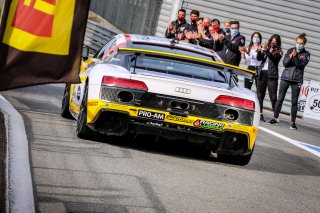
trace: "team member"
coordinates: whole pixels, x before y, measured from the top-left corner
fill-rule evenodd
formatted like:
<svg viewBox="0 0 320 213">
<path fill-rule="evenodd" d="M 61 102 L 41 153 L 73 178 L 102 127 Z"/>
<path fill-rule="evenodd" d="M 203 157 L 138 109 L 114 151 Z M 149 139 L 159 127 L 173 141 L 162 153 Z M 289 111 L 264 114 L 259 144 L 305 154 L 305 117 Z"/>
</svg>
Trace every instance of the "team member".
<svg viewBox="0 0 320 213">
<path fill-rule="evenodd" d="M 213 38 L 214 42 L 214 47 L 213 49 L 218 52 L 219 55 L 225 63 L 237 66 L 239 66 L 241 59 L 241 52 L 239 51 L 239 47 L 243 47 L 245 44 L 245 37 L 240 34 L 239 29 L 240 25 L 238 21 L 232 21 L 230 27 L 231 25 L 231 30 L 230 28 L 231 34 L 229 35 L 225 35 L 222 33 L 216 33 Z"/>
<path fill-rule="evenodd" d="M 278 66 L 283 54 L 281 47 L 281 39 L 278 34 L 274 34 L 265 44 L 263 49 L 257 51 L 257 60 L 261 61 L 261 64 L 258 70 L 259 71 L 259 75 L 257 79 L 257 94 L 260 105 L 260 110 L 261 114 L 260 120 L 265 122 L 263 114 L 263 103 L 265 96 L 267 87 L 269 93 L 270 99 L 272 106 L 272 110 L 274 111 L 277 100 L 277 95 L 278 83 L 279 73 Z"/>
<path fill-rule="evenodd" d="M 283 64 L 285 68 L 282 74 L 281 79 L 279 93 L 279 98 L 277 101 L 274 112 L 274 118 L 268 123 L 275 125 L 279 124 L 279 119 L 278 119 L 287 90 L 291 86 L 292 93 L 291 98 L 291 124 L 290 129 L 298 129 L 295 123 L 296 119 L 298 103 L 298 98 L 301 86 L 303 82 L 304 70 L 310 59 L 310 54 L 305 48 L 305 44 L 307 43 L 306 34 L 302 32 L 296 39 L 296 47 L 289 49 L 284 57 Z"/>
<path fill-rule="evenodd" d="M 197 10 L 192 10 L 190 13 L 190 20 L 191 22 L 186 29 L 187 30 L 193 32 L 198 32 L 198 29 L 197 22 L 200 15 L 200 12 Z"/>
<path fill-rule="evenodd" d="M 176 38 L 181 37 L 184 31 L 189 25 L 186 21 L 185 18 L 186 12 L 184 9 L 180 9 L 178 12 L 178 19 L 175 21 L 170 22 L 167 29 L 165 33 L 165 37 L 168 38 Z"/>
<path fill-rule="evenodd" d="M 211 24 L 212 27 L 216 26 L 220 26 L 220 21 L 217 19 L 212 19 Z"/>
<path fill-rule="evenodd" d="M 224 22 L 224 35 L 230 35 L 230 28 L 231 22 L 232 21 L 228 20 Z"/>
<path fill-rule="evenodd" d="M 201 46 L 212 49 L 212 43 L 213 45 L 211 33 L 209 29 L 210 27 L 210 18 L 204 18 L 202 27 L 200 26 L 198 26 L 199 38 L 198 37 L 199 45 Z"/>
<path fill-rule="evenodd" d="M 256 71 L 259 67 L 261 63 L 261 61 L 258 61 L 257 58 L 257 51 L 260 50 L 261 50 L 261 43 L 262 37 L 260 33 L 258 32 L 254 32 L 251 36 L 251 38 L 249 46 L 247 48 L 243 47 L 240 47 L 240 52 L 241 52 L 245 62 L 248 66 L 249 71 L 250 70 L 254 70 Z M 250 79 L 246 78 L 244 80 L 244 87 L 246 88 L 251 89 L 254 79 L 255 78 Z"/>
</svg>

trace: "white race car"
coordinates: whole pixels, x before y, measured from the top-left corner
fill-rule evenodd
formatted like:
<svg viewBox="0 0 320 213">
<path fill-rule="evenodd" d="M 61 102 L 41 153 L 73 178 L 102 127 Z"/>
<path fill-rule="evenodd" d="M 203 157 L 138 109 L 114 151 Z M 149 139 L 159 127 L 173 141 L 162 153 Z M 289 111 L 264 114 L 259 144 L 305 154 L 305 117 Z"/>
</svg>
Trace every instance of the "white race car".
<svg viewBox="0 0 320 213">
<path fill-rule="evenodd" d="M 80 73 L 81 84 L 66 84 L 61 113 L 63 117 L 74 117 L 77 121 L 77 136 L 81 138 L 89 138 L 96 134 L 119 136 L 145 134 L 150 134 L 172 140 L 181 139 L 187 142 L 201 144 L 209 151 L 217 154 L 219 159 L 241 165 L 248 164 L 252 155 L 258 131 L 259 119 L 259 104 L 255 93 L 237 85 L 236 76 L 241 75 L 251 78 L 256 72 L 225 64 L 214 51 L 194 45 L 158 37 L 120 34 L 111 39 L 106 45 L 91 58 L 83 61 Z"/>
</svg>

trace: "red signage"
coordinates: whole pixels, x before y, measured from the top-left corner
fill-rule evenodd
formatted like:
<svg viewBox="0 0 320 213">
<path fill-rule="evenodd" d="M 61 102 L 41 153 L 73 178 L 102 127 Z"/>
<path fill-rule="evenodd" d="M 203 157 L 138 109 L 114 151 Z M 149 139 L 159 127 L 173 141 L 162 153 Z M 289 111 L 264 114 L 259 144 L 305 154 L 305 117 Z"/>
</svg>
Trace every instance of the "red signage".
<svg viewBox="0 0 320 213">
<path fill-rule="evenodd" d="M 14 27 L 34 35 L 44 37 L 51 37 L 52 35 L 53 27 L 54 15 L 49 14 L 44 12 L 44 11 L 36 9 L 35 4 L 38 2 L 43 1 L 43 2 L 51 5 L 54 6 L 56 5 L 56 0 L 19 0 L 15 14 L 15 15 L 12 22 L 12 27 Z M 40 22 L 40 27 L 39 25 Z"/>
</svg>

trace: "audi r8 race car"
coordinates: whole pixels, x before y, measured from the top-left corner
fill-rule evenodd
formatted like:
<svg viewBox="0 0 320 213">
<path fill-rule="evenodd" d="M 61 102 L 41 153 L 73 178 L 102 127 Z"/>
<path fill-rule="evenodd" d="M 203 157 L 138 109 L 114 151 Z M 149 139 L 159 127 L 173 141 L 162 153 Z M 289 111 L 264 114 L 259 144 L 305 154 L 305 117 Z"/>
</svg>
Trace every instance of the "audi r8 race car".
<svg viewBox="0 0 320 213">
<path fill-rule="evenodd" d="M 259 118 L 259 104 L 255 93 L 247 89 L 239 87 L 235 77 L 240 75 L 250 78 L 255 72 L 223 63 L 219 56 L 213 51 L 199 46 L 153 36 L 130 35 L 119 34 L 112 39 L 91 58 L 84 61 L 80 71 L 81 84 L 67 84 L 65 89 L 61 112 L 62 117 L 74 117 L 77 121 L 76 135 L 81 138 L 89 138 L 96 134 L 104 134 L 108 136 L 120 136 L 148 134 L 157 136 L 172 140 L 184 140 L 189 143 L 201 144 L 212 152 L 216 153 L 219 159 L 241 165 L 247 165 L 251 158 L 258 132 Z"/>
</svg>

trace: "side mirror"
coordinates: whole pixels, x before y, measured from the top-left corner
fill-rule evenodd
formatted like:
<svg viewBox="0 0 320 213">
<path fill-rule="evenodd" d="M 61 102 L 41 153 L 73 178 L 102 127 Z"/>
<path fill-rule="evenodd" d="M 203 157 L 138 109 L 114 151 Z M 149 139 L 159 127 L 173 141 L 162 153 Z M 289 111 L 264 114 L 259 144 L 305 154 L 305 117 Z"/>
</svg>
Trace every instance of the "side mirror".
<svg viewBox="0 0 320 213">
<path fill-rule="evenodd" d="M 89 47 L 85 46 L 82 48 L 82 56 L 83 60 L 87 60 L 89 56 Z"/>
</svg>

